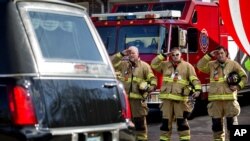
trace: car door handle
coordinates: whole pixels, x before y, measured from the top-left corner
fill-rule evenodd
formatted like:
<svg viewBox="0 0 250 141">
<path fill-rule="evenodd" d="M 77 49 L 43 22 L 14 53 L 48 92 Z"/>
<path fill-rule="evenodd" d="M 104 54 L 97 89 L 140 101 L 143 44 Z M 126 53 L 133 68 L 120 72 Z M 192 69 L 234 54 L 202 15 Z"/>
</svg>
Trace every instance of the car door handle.
<svg viewBox="0 0 250 141">
<path fill-rule="evenodd" d="M 106 83 L 102 86 L 105 88 L 112 88 L 118 85 L 115 83 L 111 83 L 113 82 L 109 83 Z"/>
</svg>

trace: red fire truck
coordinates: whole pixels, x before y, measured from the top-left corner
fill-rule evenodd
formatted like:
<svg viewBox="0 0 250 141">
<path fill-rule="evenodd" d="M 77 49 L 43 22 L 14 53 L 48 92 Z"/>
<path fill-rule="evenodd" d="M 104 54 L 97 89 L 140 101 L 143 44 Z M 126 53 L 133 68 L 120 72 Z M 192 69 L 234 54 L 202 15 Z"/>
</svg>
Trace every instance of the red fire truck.
<svg viewBox="0 0 250 141">
<path fill-rule="evenodd" d="M 193 65 L 196 66 L 198 60 L 210 51 L 214 50 L 219 45 L 228 46 L 230 58 L 235 59 L 241 64 L 245 61 L 246 55 L 240 51 L 225 29 L 223 21 L 220 14 L 219 3 L 213 3 L 190 0 L 169 0 L 168 2 L 130 3 L 122 3 L 113 5 L 111 13 L 103 14 L 93 14 L 92 17 L 93 22 L 97 29 L 110 55 L 123 50 L 131 45 L 138 46 L 140 53 L 140 58 L 150 64 L 151 60 L 158 54 L 162 52 L 169 52 L 172 47 L 181 46 L 183 53 L 183 59 L 189 62 Z M 202 90 L 201 101 L 206 104 L 207 96 L 207 92 L 209 80 L 209 76 L 197 70 L 196 71 L 198 76 L 202 83 Z M 155 107 L 152 105 L 158 105 L 161 101 L 157 98 L 159 91 L 156 91 L 149 96 L 148 103 L 150 107 Z M 158 80 L 158 88 L 160 87 L 162 80 L 162 76 L 156 73 Z"/>
</svg>

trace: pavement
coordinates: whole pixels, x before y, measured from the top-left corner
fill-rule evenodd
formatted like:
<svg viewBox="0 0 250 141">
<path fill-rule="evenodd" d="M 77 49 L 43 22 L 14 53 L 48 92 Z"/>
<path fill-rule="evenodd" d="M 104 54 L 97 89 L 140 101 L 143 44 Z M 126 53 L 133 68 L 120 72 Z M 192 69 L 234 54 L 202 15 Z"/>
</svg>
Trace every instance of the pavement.
<svg viewBox="0 0 250 141">
<path fill-rule="evenodd" d="M 202 115 L 204 116 L 199 116 L 192 119 L 188 121 L 190 126 L 191 132 L 191 141 L 212 141 L 212 133 L 211 126 L 212 124 L 211 119 L 212 118 L 207 115 Z M 241 112 L 238 118 L 239 124 L 240 125 L 250 125 L 250 98 L 248 97 L 247 97 L 240 101 L 241 108 Z M 161 124 L 160 122 L 156 122 L 154 123 L 149 123 L 148 126 L 149 131 L 148 133 L 149 137 L 149 141 L 159 141 L 160 129 Z M 173 126 L 172 137 L 172 141 L 179 141 L 178 136 L 179 138 L 176 128 L 176 124 L 174 121 Z"/>
</svg>

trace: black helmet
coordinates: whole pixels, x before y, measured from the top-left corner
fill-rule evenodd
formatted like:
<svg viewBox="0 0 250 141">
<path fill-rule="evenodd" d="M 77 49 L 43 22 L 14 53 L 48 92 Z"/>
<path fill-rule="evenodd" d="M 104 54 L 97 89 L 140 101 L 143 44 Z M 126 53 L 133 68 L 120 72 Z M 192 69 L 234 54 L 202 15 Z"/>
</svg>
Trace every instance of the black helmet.
<svg viewBox="0 0 250 141">
<path fill-rule="evenodd" d="M 233 71 L 234 72 L 229 73 L 227 77 L 227 81 L 228 85 L 238 85 L 241 80 L 241 78 L 239 74 L 237 72 Z"/>
</svg>

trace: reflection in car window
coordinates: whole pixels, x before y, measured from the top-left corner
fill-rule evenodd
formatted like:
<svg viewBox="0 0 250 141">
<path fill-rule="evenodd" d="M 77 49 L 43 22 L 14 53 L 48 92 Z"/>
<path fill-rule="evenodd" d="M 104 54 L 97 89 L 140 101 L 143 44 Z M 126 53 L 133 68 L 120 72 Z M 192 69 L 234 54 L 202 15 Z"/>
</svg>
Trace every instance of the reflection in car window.
<svg viewBox="0 0 250 141">
<path fill-rule="evenodd" d="M 31 18 L 32 24 L 35 30 L 38 42 L 39 42 L 43 57 L 47 59 L 65 59 L 80 60 L 103 61 L 97 47 L 92 46 L 96 46 L 94 41 L 88 28 L 85 22 L 82 17 L 73 16 L 56 14 L 52 13 L 48 13 L 29 11 L 29 15 Z"/>
<path fill-rule="evenodd" d="M 81 75 L 93 77 L 112 77 L 112 73 L 111 68 L 103 57 L 97 46 L 95 41 L 89 28 L 83 16 L 78 15 L 48 12 L 28 11 L 29 16 L 34 30 L 35 31 L 36 39 L 39 45 L 42 57 L 45 62 L 37 65 L 41 66 L 40 67 L 40 72 L 45 73 L 52 73 L 74 75 Z"/>
</svg>

